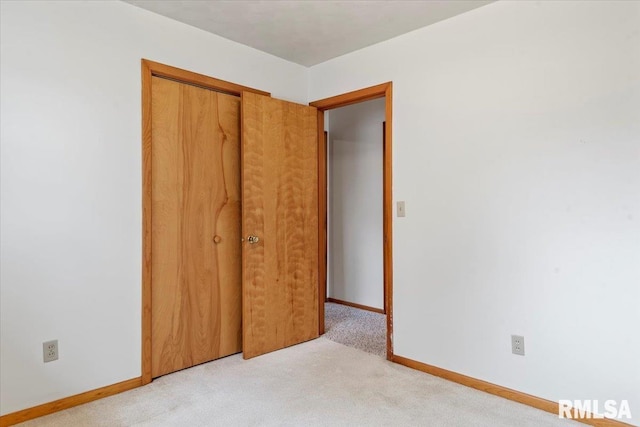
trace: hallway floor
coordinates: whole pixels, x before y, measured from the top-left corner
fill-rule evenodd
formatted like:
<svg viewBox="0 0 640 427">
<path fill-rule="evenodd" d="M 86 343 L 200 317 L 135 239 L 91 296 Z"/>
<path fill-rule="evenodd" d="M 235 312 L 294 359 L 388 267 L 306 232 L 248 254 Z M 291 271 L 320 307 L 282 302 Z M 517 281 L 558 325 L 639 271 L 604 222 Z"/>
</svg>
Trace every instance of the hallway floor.
<svg viewBox="0 0 640 427">
<path fill-rule="evenodd" d="M 386 317 L 384 314 L 376 313 L 340 304 L 326 302 L 325 305 L 325 333 L 324 337 L 335 342 L 386 358 Z"/>
</svg>

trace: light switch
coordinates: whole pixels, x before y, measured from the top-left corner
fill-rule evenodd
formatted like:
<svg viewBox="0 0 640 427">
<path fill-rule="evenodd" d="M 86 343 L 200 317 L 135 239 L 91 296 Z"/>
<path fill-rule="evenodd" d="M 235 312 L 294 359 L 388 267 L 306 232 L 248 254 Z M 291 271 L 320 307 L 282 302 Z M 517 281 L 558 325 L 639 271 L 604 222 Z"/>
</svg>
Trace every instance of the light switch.
<svg viewBox="0 0 640 427">
<path fill-rule="evenodd" d="M 403 201 L 398 201 L 397 204 L 397 217 L 405 217 L 406 215 L 405 206 L 405 202 Z"/>
</svg>

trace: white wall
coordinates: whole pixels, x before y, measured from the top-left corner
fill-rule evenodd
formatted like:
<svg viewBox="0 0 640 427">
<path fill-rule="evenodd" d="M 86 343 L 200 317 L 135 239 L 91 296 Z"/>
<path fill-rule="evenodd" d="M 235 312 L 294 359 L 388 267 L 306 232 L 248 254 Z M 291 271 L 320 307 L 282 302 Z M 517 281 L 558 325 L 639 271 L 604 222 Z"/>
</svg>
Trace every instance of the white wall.
<svg viewBox="0 0 640 427">
<path fill-rule="evenodd" d="M 141 337 L 141 112 L 140 58 L 146 58 L 272 92 L 277 97 L 300 102 L 306 102 L 307 69 L 121 2 L 1 2 L 1 7 L 1 237 L 0 412 L 4 414 L 139 376 Z M 42 341 L 59 338 L 60 360 L 45 365 L 42 361 Z"/>
<path fill-rule="evenodd" d="M 382 208 L 383 168 L 383 139 L 382 124 L 385 119 L 385 99 L 378 99 L 329 111 L 329 203 L 328 220 L 329 228 L 328 255 L 329 259 L 328 286 L 328 297 L 381 309 L 384 308 L 383 294 L 383 212 Z"/>
<path fill-rule="evenodd" d="M 640 157 L 640 2 L 499 2 L 310 68 L 309 99 L 314 100 L 393 80 L 393 164 L 394 200 L 406 200 L 407 218 L 394 218 L 394 349 L 397 354 L 551 400 L 564 399 L 629 399 L 636 424 L 640 422 Z M 526 357 L 510 354 L 510 334 L 525 335 Z"/>
<path fill-rule="evenodd" d="M 308 99 L 318 99 L 390 80 L 394 81 L 394 199 L 407 201 L 407 218 L 394 219 L 394 345 L 397 354 L 550 399 L 628 399 L 638 425 L 640 407 L 640 195 L 640 2 L 499 2 L 311 68 Z M 1 119 L 0 413 L 4 414 L 140 375 L 140 261 L 141 257 L 140 58 L 144 57 L 272 92 L 275 97 L 305 102 L 306 69 L 120 2 L 0 2 L 0 63 Z M 59 338 L 61 360 L 44 365 L 41 358 L 41 342 Z M 526 357 L 510 355 L 510 333 L 526 335 Z"/>
</svg>

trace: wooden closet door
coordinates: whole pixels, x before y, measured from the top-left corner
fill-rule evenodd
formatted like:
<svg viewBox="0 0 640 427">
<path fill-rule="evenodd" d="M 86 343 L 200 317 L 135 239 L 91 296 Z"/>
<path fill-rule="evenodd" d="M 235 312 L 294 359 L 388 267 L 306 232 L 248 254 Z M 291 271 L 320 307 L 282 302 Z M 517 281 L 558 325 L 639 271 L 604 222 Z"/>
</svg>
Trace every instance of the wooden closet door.
<svg viewBox="0 0 640 427">
<path fill-rule="evenodd" d="M 249 358 L 318 337 L 318 163 L 317 108 L 292 103 L 248 92 L 242 92 L 242 217 L 244 237 L 243 252 L 243 356 Z"/>
<path fill-rule="evenodd" d="M 241 285 L 240 156 L 239 136 L 240 118 L 240 98 L 157 77 L 152 77 L 152 145 L 151 149 L 152 187 L 152 376 L 156 377 L 241 351 Z"/>
</svg>

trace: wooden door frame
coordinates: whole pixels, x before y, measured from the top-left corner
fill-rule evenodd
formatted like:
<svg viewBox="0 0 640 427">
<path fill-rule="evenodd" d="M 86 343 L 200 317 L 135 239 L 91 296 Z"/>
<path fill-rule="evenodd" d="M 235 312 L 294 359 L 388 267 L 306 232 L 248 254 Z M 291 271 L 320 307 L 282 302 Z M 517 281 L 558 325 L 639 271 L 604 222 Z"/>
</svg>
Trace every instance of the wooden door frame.
<svg viewBox="0 0 640 427">
<path fill-rule="evenodd" d="M 319 331 L 320 335 L 325 333 L 324 317 L 324 304 L 326 296 L 327 262 L 327 151 L 326 142 L 324 136 L 324 115 L 325 111 L 379 98 L 385 98 L 384 154 L 383 175 L 383 248 L 384 310 L 386 314 L 387 326 L 387 360 L 393 360 L 393 303 L 392 223 L 392 116 L 392 82 L 388 82 L 377 85 L 312 102 L 308 105 L 318 108 L 318 139 L 319 149 L 318 153 L 319 209 Z"/>
<path fill-rule="evenodd" d="M 243 91 L 252 92 L 270 97 L 270 93 L 174 67 L 148 60 L 142 58 L 141 63 L 142 91 L 142 218 L 142 314 L 141 336 L 142 340 L 141 357 L 141 373 L 142 385 L 150 383 L 152 379 L 151 363 L 152 349 L 152 300 L 151 296 L 152 278 L 152 240 L 152 176 L 151 163 L 152 141 L 152 77 L 160 77 L 236 96 L 241 96 Z"/>
</svg>

